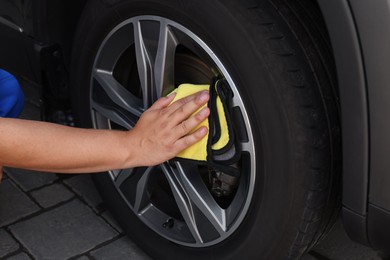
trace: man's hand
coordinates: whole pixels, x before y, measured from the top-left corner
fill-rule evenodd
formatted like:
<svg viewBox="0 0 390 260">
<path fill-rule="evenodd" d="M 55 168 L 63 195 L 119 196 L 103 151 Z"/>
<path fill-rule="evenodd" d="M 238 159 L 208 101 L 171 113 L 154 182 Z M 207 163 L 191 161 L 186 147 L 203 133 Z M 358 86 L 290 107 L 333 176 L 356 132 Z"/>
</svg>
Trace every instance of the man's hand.
<svg viewBox="0 0 390 260">
<path fill-rule="evenodd" d="M 202 91 L 179 100 L 169 105 L 174 98 L 174 94 L 160 99 L 151 106 L 148 110 L 144 112 L 133 130 L 129 131 L 129 140 L 133 150 L 137 151 L 137 156 L 129 155 L 136 160 L 134 163 L 140 166 L 147 166 L 156 165 L 174 157 L 180 152 L 195 143 L 199 141 L 206 136 L 208 130 L 205 126 L 194 131 L 192 130 L 210 115 L 210 110 L 206 107 L 197 112 L 196 111 L 206 104 L 209 98 L 208 91 Z"/>
</svg>

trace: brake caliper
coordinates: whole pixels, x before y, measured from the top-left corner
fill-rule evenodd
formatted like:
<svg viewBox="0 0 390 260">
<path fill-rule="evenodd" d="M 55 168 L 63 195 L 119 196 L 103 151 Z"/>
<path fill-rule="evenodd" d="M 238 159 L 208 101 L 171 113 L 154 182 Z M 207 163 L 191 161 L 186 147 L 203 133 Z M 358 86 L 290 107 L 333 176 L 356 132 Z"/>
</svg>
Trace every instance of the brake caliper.
<svg viewBox="0 0 390 260">
<path fill-rule="evenodd" d="M 228 197 L 232 195 L 236 190 L 239 181 L 239 177 L 224 173 L 224 172 L 216 170 L 210 168 L 209 171 L 209 179 L 211 186 L 211 190 L 213 194 L 217 197 Z"/>
</svg>

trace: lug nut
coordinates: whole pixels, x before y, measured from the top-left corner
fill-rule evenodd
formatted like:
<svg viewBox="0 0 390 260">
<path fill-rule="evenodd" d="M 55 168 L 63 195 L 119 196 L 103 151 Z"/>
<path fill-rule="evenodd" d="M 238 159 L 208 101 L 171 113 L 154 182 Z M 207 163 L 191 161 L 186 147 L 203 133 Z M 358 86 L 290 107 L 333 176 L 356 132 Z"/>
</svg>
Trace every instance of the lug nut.
<svg viewBox="0 0 390 260">
<path fill-rule="evenodd" d="M 162 226 L 164 228 L 172 228 L 174 225 L 174 220 L 171 218 L 170 218 L 166 220 L 167 221 L 163 223 Z"/>
</svg>

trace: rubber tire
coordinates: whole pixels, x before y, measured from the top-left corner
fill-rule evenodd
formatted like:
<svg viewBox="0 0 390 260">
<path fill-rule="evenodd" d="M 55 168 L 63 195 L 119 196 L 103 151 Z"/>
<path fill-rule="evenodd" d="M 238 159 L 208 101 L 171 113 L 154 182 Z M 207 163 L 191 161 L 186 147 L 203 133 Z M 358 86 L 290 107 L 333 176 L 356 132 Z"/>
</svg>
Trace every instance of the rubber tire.
<svg viewBox="0 0 390 260">
<path fill-rule="evenodd" d="M 313 1 L 251 0 L 202 1 L 156 0 L 103 0 L 88 2 L 81 17 L 74 43 L 71 71 L 73 109 L 80 125 L 84 127 L 92 127 L 89 105 L 90 78 L 93 62 L 99 46 L 111 29 L 126 19 L 140 15 L 156 15 L 166 17 L 183 25 L 201 38 L 216 54 L 227 68 L 238 88 L 248 112 L 254 135 L 257 158 L 255 193 L 246 217 L 237 231 L 221 243 L 205 248 L 192 248 L 175 244 L 159 236 L 142 223 L 127 206 L 113 186 L 108 174 L 95 175 L 97 186 L 112 212 L 130 238 L 155 259 L 296 259 L 310 249 L 329 228 L 335 219 L 340 203 L 340 131 L 336 81 L 330 46 L 318 7 Z"/>
</svg>

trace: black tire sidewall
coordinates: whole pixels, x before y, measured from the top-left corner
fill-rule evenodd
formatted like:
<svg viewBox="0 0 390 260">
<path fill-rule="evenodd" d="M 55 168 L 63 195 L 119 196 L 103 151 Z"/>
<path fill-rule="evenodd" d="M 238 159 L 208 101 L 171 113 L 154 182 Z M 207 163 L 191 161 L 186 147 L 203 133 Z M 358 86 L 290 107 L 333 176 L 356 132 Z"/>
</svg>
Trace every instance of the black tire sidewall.
<svg viewBox="0 0 390 260">
<path fill-rule="evenodd" d="M 121 22 L 129 18 L 141 15 L 155 15 L 165 17 L 181 24 L 201 38 L 216 54 L 226 67 L 238 89 L 248 112 L 256 146 L 256 183 L 252 201 L 246 217 L 236 232 L 219 244 L 205 248 L 193 248 L 177 245 L 161 237 L 147 227 L 132 213 L 113 186 L 108 174 L 97 175 L 96 179 L 103 196 L 107 201 L 114 214 L 130 237 L 145 250 L 158 259 L 240 259 L 275 259 L 284 257 L 292 243 L 304 206 L 301 199 L 304 195 L 303 183 L 304 175 L 297 171 L 291 154 L 294 154 L 293 132 L 289 124 L 289 115 L 281 97 L 278 79 L 270 66 L 273 62 L 259 45 L 264 44 L 260 34 L 254 42 L 249 30 L 243 30 L 243 24 L 239 23 L 241 18 L 233 17 L 230 4 L 223 5 L 218 1 L 179 1 L 175 0 L 161 1 L 150 1 L 129 0 L 125 1 L 108 1 L 94 5 L 87 5 L 79 25 L 74 44 L 71 71 L 73 108 L 82 127 L 91 127 L 90 98 L 91 73 L 94 60 L 101 43 L 108 33 Z"/>
</svg>

